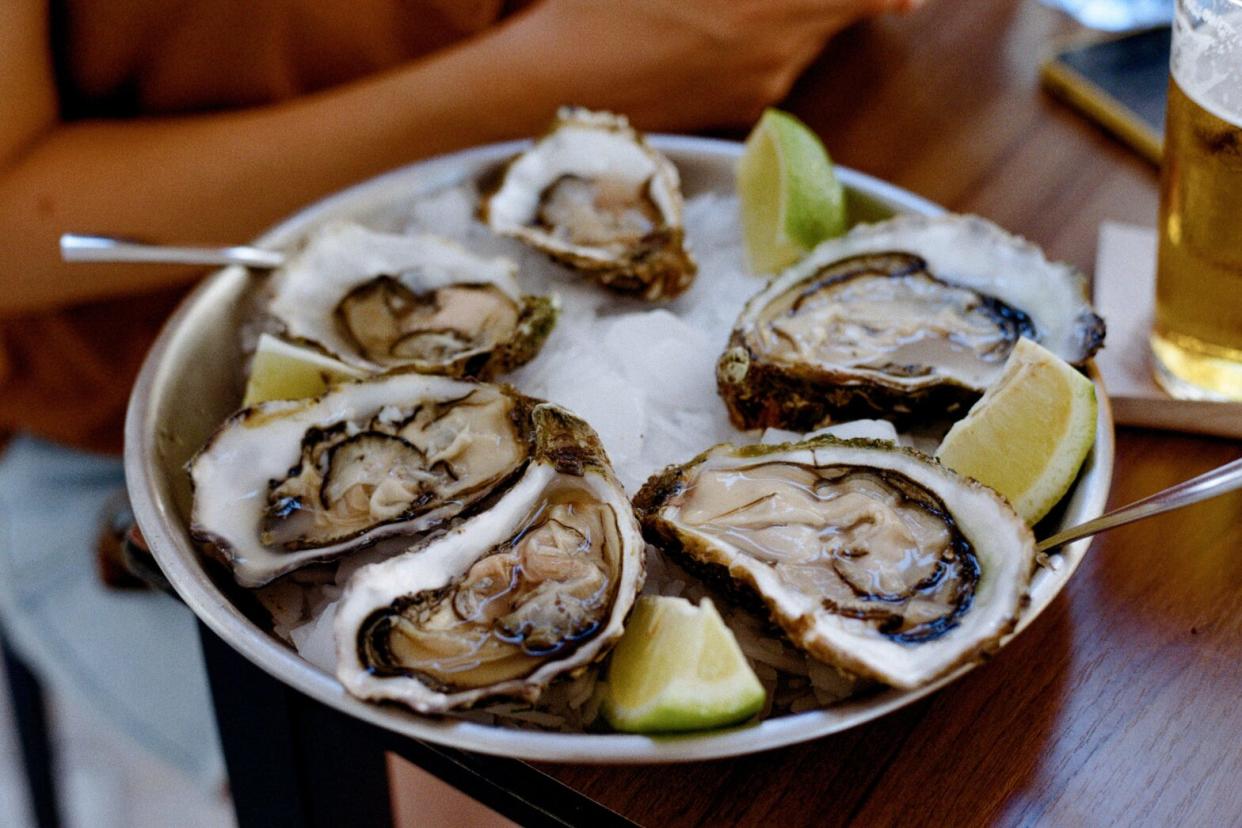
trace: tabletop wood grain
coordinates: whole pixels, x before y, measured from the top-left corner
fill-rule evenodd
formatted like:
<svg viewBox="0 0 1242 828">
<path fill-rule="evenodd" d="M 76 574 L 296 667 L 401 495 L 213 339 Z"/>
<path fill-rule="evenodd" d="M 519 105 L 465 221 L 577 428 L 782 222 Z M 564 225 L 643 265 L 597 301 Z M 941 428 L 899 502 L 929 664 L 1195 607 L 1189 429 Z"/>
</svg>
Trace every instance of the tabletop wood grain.
<svg viewBox="0 0 1242 828">
<path fill-rule="evenodd" d="M 922 702 L 868 725 L 805 744 L 738 759 L 667 767 L 542 766 L 559 779 L 643 825 L 870 825 L 1242 825 L 1242 492 L 1100 536 L 1068 587 L 1036 621 L 987 665 Z M 836 161 L 901 185 L 957 211 L 977 212 L 1044 246 L 1051 255 L 1091 269 L 1099 226 L 1106 219 L 1154 225 L 1158 185 L 1156 169 L 1038 90 L 1039 59 L 1057 38 L 1077 32 L 1063 17 L 1028 0 L 993 0 L 968 4 L 935 0 L 909 18 L 864 24 L 836 40 L 805 76 L 785 104 L 823 136 Z M 1125 428 L 1119 432 L 1110 506 L 1121 505 L 1242 455 L 1242 443 Z"/>
</svg>

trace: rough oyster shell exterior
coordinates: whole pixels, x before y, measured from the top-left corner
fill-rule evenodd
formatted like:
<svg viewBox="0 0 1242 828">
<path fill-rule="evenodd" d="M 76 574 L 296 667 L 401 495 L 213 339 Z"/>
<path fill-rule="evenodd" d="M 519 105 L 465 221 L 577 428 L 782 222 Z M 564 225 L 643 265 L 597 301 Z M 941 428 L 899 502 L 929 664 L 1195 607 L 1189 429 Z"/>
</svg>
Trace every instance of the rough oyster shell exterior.
<svg viewBox="0 0 1242 828">
<path fill-rule="evenodd" d="M 517 238 L 617 292 L 649 300 L 672 299 L 686 290 L 693 280 L 698 268 L 686 247 L 682 217 L 683 205 L 679 174 L 671 161 L 650 147 L 622 116 L 570 107 L 561 108 L 549 131 L 526 151 L 512 159 L 501 173 L 494 189 L 481 201 L 480 216 L 496 232 Z M 545 195 L 561 178 L 572 177 L 590 181 L 605 176 L 623 178 L 641 190 L 660 216 L 646 233 L 620 245 L 577 244 L 552 228 L 541 226 L 537 219 Z"/>
<path fill-rule="evenodd" d="M 1015 627 L 1037 562 L 1032 532 L 1000 496 L 975 481 L 961 477 L 922 454 L 885 443 L 862 440 L 841 441 L 825 436 L 797 443 L 737 447 L 721 444 L 682 465 L 671 466 L 647 481 L 634 500 L 647 540 L 706 578 L 759 602 L 792 643 L 819 659 L 857 675 L 901 688 L 918 687 L 992 653 Z M 819 601 L 820 596 L 795 589 L 777 577 L 771 563 L 740 551 L 740 547 L 681 521 L 678 501 L 705 468 L 742 469 L 755 465 L 785 462 L 817 467 L 842 466 L 899 474 L 938 497 L 976 554 L 980 571 L 972 603 L 951 626 L 938 635 L 921 641 L 904 641 L 882 634 L 865 620 L 839 615 Z"/>
<path fill-rule="evenodd" d="M 614 474 L 599 439 L 584 421 L 553 404 L 542 404 L 531 411 L 536 443 L 529 463 L 515 484 L 488 508 L 421 547 L 385 561 L 361 568 L 351 579 L 338 606 L 334 623 L 338 652 L 338 677 L 350 693 L 365 699 L 398 701 L 424 714 L 471 706 L 486 698 L 503 697 L 535 701 L 551 681 L 563 675 L 577 675 L 606 654 L 622 634 L 624 620 L 642 586 L 645 544 L 631 505 Z M 460 588 L 474 565 L 500 550 L 513 548 L 530 528 L 522 522 L 545 512 L 551 492 L 571 490 L 614 516 L 617 548 L 605 550 L 613 575 L 605 617 L 587 636 L 529 662 L 520 674 L 481 686 L 447 687 L 414 669 L 379 669 L 370 660 L 366 639 L 378 614 L 428 595 L 447 601 L 442 592 Z"/>
<path fill-rule="evenodd" d="M 553 297 L 522 294 L 517 281 L 517 265 L 504 257 L 487 258 L 468 251 L 453 241 L 429 234 L 408 235 L 379 232 L 354 223 L 340 222 L 323 227 L 285 267 L 273 275 L 268 313 L 276 322 L 282 336 L 328 354 L 369 374 L 405 368 L 423 373 L 488 380 L 513 370 L 536 357 L 555 324 L 559 308 Z M 495 291 L 497 301 L 511 303 L 514 322 L 500 337 L 483 342 L 466 343 L 441 355 L 397 355 L 378 360 L 366 352 L 342 323 L 340 309 L 347 297 L 382 279 L 417 297 L 445 288 L 469 288 Z M 480 329 L 487 329 L 486 320 L 480 320 Z"/>
<path fill-rule="evenodd" d="M 738 428 L 774 427 L 806 432 L 829 421 L 878 416 L 902 422 L 961 413 L 980 396 L 986 385 L 937 371 L 916 374 L 775 359 L 755 347 L 754 337 L 765 309 L 784 297 L 814 283 L 821 273 L 852 258 L 873 255 L 911 255 L 921 260 L 936 279 L 1002 302 L 1019 312 L 1033 326 L 1032 337 L 1069 363 L 1082 366 L 1103 343 L 1105 323 L 1091 308 L 1086 277 L 1068 264 L 1049 261 L 1037 247 L 976 216 L 936 216 L 906 215 L 876 224 L 859 226 L 843 237 L 823 243 L 798 264 L 776 277 L 745 305 L 717 366 L 717 387 Z M 994 366 L 997 376 L 1003 361 Z"/>
<path fill-rule="evenodd" d="M 254 588 L 308 564 L 328 561 L 394 537 L 402 544 L 441 527 L 509 480 L 526 460 L 534 441 L 530 410 L 539 402 L 502 387 L 415 373 L 399 373 L 338 386 L 311 400 L 265 402 L 237 413 L 224 422 L 187 465 L 194 490 L 190 532 L 210 555 L 229 566 L 239 584 Z M 503 411 L 511 433 L 505 462 L 498 462 L 470 488 L 464 483 L 448 497 L 408 504 L 350 525 L 348 531 L 312 542 L 277 543 L 265 537 L 265 526 L 279 510 L 278 488 L 312 463 L 326 467 L 322 483 L 327 484 L 335 451 L 357 435 L 372 435 L 378 418 L 398 419 L 422 406 L 451 406 L 480 395 Z M 453 439 L 470 440 L 471 433 L 445 433 L 437 438 L 438 448 L 426 452 L 428 463 L 436 461 L 438 452 L 463 450 Z M 495 453 L 501 438 L 489 433 L 479 451 Z M 327 447 L 320 460 L 309 456 L 324 437 L 339 441 Z M 395 426 L 384 438 L 399 446 L 408 443 Z M 392 477 L 388 469 L 375 470 L 382 479 Z M 311 499 L 321 490 L 315 484 Z"/>
</svg>

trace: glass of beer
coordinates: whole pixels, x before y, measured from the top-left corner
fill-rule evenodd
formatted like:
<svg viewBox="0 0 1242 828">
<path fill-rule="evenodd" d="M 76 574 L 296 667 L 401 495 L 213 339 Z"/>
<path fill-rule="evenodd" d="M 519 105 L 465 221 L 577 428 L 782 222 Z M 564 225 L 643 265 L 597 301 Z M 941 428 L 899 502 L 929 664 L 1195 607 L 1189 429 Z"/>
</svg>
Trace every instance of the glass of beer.
<svg viewBox="0 0 1242 828">
<path fill-rule="evenodd" d="M 1155 317 L 1151 340 L 1156 378 L 1174 397 L 1242 401 L 1242 0 L 1176 0 L 1158 230 L 1159 240 Z"/>
</svg>

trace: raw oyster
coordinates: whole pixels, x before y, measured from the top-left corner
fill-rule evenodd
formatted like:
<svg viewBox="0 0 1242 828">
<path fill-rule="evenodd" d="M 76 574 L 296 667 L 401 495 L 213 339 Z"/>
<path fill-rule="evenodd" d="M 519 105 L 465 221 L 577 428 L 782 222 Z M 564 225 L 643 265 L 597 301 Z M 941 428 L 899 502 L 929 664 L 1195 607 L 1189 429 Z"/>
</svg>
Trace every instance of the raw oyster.
<svg viewBox="0 0 1242 828">
<path fill-rule="evenodd" d="M 684 247 L 683 202 L 677 169 L 667 158 L 650 148 L 624 117 L 577 108 L 562 108 L 547 135 L 509 163 L 497 188 L 481 205 L 483 218 L 495 232 L 518 238 L 616 291 L 650 300 L 674 298 L 690 285 L 698 268 Z"/>
<path fill-rule="evenodd" d="M 315 400 L 267 402 L 240 412 L 224 423 L 188 466 L 194 487 L 191 533 L 231 567 L 238 583 L 254 588 L 308 563 L 328 560 L 395 534 L 403 538 L 436 529 L 510 480 L 527 460 L 533 436 L 530 412 L 536 401 L 505 388 L 407 372 L 339 386 Z"/>
<path fill-rule="evenodd" d="M 1000 496 L 977 482 L 960 477 L 923 455 L 882 442 L 838 440 L 825 436 L 798 443 L 741 447 L 718 445 L 683 466 L 672 466 L 649 480 L 634 500 L 648 539 L 709 578 L 722 577 L 758 598 L 793 643 L 820 659 L 858 675 L 901 688 L 920 686 L 996 649 L 1015 624 L 1037 561 L 1032 532 Z"/>
<path fill-rule="evenodd" d="M 373 373 L 396 368 L 409 368 L 420 372 L 487 379 L 525 364 L 538 353 L 555 323 L 557 310 L 552 298 L 521 295 L 516 279 L 517 266 L 508 259 L 480 257 L 438 236 L 380 233 L 352 223 L 337 223 L 322 229 L 290 263 L 275 275 L 269 312 L 280 324 L 284 336 L 311 344 L 353 366 Z"/>
<path fill-rule="evenodd" d="M 596 435 L 584 422 L 555 405 L 543 404 L 532 410 L 536 445 L 522 477 L 499 499 L 482 512 L 420 548 L 360 569 L 349 581 L 334 618 L 339 678 L 348 691 L 361 698 L 398 700 L 423 713 L 468 706 L 485 697 L 506 696 L 534 700 L 555 676 L 579 671 L 606 653 L 622 632 L 624 620 L 642 584 L 644 542 L 629 501 L 613 473 Z"/>
<path fill-rule="evenodd" d="M 776 427 L 805 432 L 828 420 L 874 416 L 910 420 L 913 415 L 948 416 L 968 408 L 1000 373 L 1011 349 L 1025 335 L 1072 364 L 1083 365 L 1102 344 L 1105 326 L 1089 304 L 1085 277 L 1067 264 L 1049 262 L 1038 248 L 977 217 L 911 215 L 857 228 L 844 237 L 821 244 L 805 260 L 777 277 L 745 305 L 717 367 L 718 388 L 738 428 Z"/>
</svg>

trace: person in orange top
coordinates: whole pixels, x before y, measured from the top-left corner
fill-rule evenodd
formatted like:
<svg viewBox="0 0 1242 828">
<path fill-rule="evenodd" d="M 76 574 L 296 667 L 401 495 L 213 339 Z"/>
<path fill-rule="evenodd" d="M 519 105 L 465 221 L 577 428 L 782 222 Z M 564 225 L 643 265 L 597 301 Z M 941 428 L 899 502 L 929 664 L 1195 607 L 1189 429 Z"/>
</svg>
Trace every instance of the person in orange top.
<svg viewBox="0 0 1242 828">
<path fill-rule="evenodd" d="M 66 231 L 130 235 L 168 242 L 233 243 L 246 240 L 304 204 L 358 180 L 422 157 L 479 143 L 534 134 L 545 126 L 558 104 L 573 103 L 625 113 L 642 130 L 683 131 L 751 123 L 764 106 L 779 100 L 829 37 L 859 17 L 908 6 L 916 0 L 554 0 L 527 5 L 495 0 L 362 0 L 336 4 L 307 0 L 107 0 L 7 0 L 0 4 L 0 372 L 0 429 L 24 430 L 94 449 L 117 450 L 126 394 L 143 353 L 183 287 L 200 271 L 153 266 L 67 266 L 57 259 L 57 236 Z"/>
<path fill-rule="evenodd" d="M 540 131 L 563 102 L 624 113 L 643 130 L 684 131 L 750 124 L 764 107 L 781 99 L 829 37 L 862 17 L 912 8 L 919 0 L 363 0 L 2 0 L 0 15 L 0 434 L 16 434 L 0 464 L 0 521 L 13 541 L 13 560 L 0 556 L 0 622 L 26 655 L 54 675 L 66 659 L 81 658 L 106 684 L 151 662 L 132 637 L 144 628 L 161 631 L 153 646 L 196 652 L 192 620 L 167 621 L 168 612 L 186 613 L 153 595 L 98 610 L 97 625 L 63 626 L 62 653 L 52 656 L 46 634 L 67 623 L 60 614 L 31 620 L 61 580 L 23 591 L 22 573 L 46 571 L 55 555 L 81 556 L 63 571 L 90 571 L 87 561 L 100 505 L 120 481 L 119 463 L 63 447 L 118 450 L 126 398 L 142 357 L 166 315 L 201 271 L 163 266 L 66 265 L 58 259 L 57 237 L 67 231 L 128 235 L 164 242 L 239 243 L 313 200 L 364 178 L 430 155 Z M 161 727 L 160 708 L 132 687 L 115 695 L 116 717 L 148 717 L 165 742 L 193 742 L 195 734 Z M 117 615 L 115 636 L 131 646 L 110 648 L 89 638 Z M 186 705 L 170 713 L 184 725 Z M 186 680 L 202 682 L 191 662 Z"/>
</svg>

